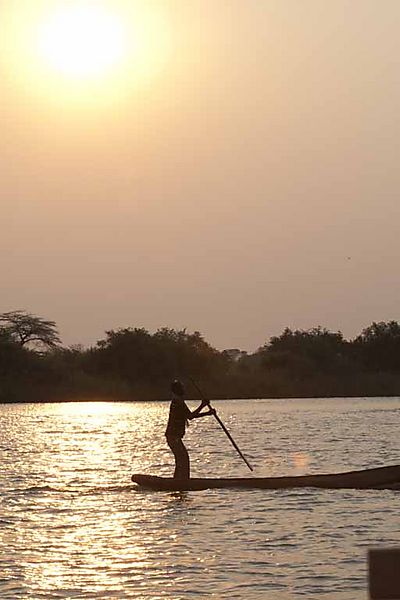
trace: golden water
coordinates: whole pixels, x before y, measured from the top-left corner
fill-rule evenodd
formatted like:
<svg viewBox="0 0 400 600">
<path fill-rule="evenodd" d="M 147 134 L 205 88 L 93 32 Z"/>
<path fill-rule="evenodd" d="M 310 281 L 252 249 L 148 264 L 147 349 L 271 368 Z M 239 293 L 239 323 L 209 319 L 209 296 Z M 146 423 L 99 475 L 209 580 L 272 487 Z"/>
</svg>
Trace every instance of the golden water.
<svg viewBox="0 0 400 600">
<path fill-rule="evenodd" d="M 216 490 L 178 494 L 143 491 L 130 483 L 131 472 L 171 475 L 173 460 L 163 437 L 168 411 L 167 403 L 94 403 L 0 405 L 0 596 L 3 600 L 69 598 L 201 599 L 216 598 L 256 600 L 308 598 L 336 600 L 360 600 L 366 598 L 366 552 L 370 546 L 400 545 L 400 492 L 339 490 Z M 358 399 L 222 401 L 213 404 L 259 476 L 329 472 L 400 463 L 400 399 Z M 193 476 L 246 476 L 250 473 L 212 417 L 192 422 L 185 439 L 191 452 Z"/>
</svg>

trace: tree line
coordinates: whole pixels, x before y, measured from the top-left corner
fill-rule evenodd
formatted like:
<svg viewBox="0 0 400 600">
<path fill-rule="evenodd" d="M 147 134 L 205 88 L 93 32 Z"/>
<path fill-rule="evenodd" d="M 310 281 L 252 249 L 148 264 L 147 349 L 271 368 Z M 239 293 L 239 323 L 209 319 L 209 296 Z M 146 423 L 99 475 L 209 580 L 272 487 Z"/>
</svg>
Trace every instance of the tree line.
<svg viewBox="0 0 400 600">
<path fill-rule="evenodd" d="M 0 314 L 0 402 L 73 400 L 84 399 L 143 400 L 168 398 L 170 380 L 178 376 L 187 382 L 188 397 L 196 398 L 196 391 L 190 384 L 190 379 L 197 381 L 212 398 L 220 398 L 371 396 L 400 395 L 400 325 L 397 321 L 374 322 L 352 340 L 346 340 L 340 331 L 334 332 L 320 326 L 305 330 L 294 330 L 287 328 L 278 336 L 272 337 L 253 354 L 237 349 L 218 350 L 212 347 L 198 331 L 191 332 L 163 327 L 152 333 L 141 327 L 129 327 L 106 331 L 104 337 L 91 347 L 75 346 L 64 348 L 55 322 L 20 310 Z"/>
</svg>

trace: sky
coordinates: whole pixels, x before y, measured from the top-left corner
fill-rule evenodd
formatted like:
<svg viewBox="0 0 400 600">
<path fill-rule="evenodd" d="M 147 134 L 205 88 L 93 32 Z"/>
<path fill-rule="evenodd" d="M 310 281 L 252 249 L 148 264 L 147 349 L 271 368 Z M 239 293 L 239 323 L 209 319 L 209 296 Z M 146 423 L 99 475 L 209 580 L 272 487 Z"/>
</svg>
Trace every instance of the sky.
<svg viewBox="0 0 400 600">
<path fill-rule="evenodd" d="M 72 47 L 55 47 L 61 36 L 52 14 L 67 3 L 56 0 L 0 0 L 0 257 L 1 281 L 0 312 L 22 309 L 57 322 L 64 345 L 96 343 L 110 329 L 141 326 L 152 332 L 161 327 L 196 329 L 217 349 L 238 348 L 252 352 L 286 327 L 305 329 L 320 325 L 352 338 L 374 321 L 400 320 L 400 280 L 398 273 L 400 246 L 399 170 L 400 98 L 399 43 L 400 3 L 396 0 L 163 0 L 92 2 L 123 23 L 131 44 L 123 46 L 114 65 L 95 64 L 101 74 L 84 73 L 85 48 L 78 49 L 83 61 L 71 59 Z M 36 36 L 46 25 L 54 36 L 39 57 Z M 72 71 L 55 61 L 61 50 Z"/>
</svg>

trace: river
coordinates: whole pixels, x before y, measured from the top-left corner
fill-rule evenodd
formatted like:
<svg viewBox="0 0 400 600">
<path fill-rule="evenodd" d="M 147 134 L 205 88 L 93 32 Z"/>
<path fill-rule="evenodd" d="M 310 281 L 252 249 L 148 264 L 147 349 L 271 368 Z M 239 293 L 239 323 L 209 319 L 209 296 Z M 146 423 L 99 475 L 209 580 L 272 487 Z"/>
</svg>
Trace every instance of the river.
<svg viewBox="0 0 400 600">
<path fill-rule="evenodd" d="M 150 492 L 137 488 L 129 479 L 133 472 L 170 475 L 174 464 L 163 435 L 168 413 L 167 402 L 130 403 L 78 402 L 66 403 L 0 405 L 0 596 L 2 600 L 35 599 L 121 598 L 186 600 L 203 599 L 289 600 L 294 599 L 364 600 L 367 596 L 367 552 L 370 547 L 400 545 L 400 492 L 383 490 L 213 490 L 183 493 Z M 400 463 L 400 398 L 359 399 L 226 400 L 213 403 L 258 476 L 334 472 Z M 213 417 L 192 421 L 185 439 L 191 455 L 193 476 L 246 476 L 250 473 Z"/>
</svg>

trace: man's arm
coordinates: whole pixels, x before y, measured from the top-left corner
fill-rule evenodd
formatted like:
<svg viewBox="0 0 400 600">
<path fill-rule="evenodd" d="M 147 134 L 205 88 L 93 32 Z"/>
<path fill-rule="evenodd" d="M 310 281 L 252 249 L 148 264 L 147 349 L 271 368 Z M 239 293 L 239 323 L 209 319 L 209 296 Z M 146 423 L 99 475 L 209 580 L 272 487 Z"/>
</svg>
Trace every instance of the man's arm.
<svg viewBox="0 0 400 600">
<path fill-rule="evenodd" d="M 190 420 L 197 418 L 201 418 L 206 416 L 213 415 L 216 413 L 215 409 L 211 408 L 209 408 L 209 410 L 205 412 L 200 412 L 207 406 L 209 406 L 209 403 L 203 400 L 198 407 L 198 408 L 193 411 L 189 411 L 190 413 L 187 418 Z"/>
</svg>

